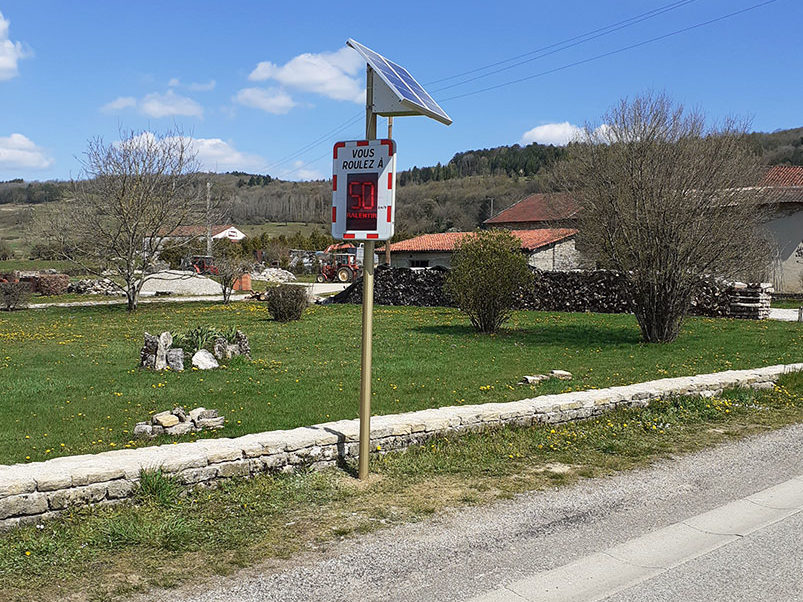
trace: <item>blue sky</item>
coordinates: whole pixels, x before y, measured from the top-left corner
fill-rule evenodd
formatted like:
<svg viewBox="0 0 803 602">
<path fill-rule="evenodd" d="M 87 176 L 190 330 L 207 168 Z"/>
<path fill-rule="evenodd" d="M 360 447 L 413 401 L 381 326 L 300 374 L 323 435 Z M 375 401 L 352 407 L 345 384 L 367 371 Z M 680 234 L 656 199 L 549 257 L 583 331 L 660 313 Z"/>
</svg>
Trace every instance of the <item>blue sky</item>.
<svg viewBox="0 0 803 602">
<path fill-rule="evenodd" d="M 619 50 L 759 4 L 763 0 L 595 0 L 463 2 L 408 1 L 399 3 L 338 2 L 191 1 L 0 0 L 0 181 L 22 176 L 27 180 L 64 179 L 80 175 L 80 158 L 90 137 L 117 140 L 121 129 L 163 132 L 175 126 L 194 139 L 200 162 L 208 170 L 265 173 L 287 179 L 329 178 L 332 142 L 363 137 L 364 65 L 344 43 L 350 36 L 406 67 L 425 86 L 455 122 L 447 127 L 425 117 L 399 117 L 394 124 L 399 169 L 446 162 L 458 151 L 534 141 L 561 143 L 583 122 L 595 122 L 616 99 L 649 90 L 665 90 L 677 101 L 702 108 L 714 119 L 733 114 L 752 118 L 752 129 L 763 131 L 803 126 L 803 84 L 800 41 L 803 7 L 801 0 L 776 0 L 746 12 L 627 50 Z M 567 48 L 565 44 L 509 62 L 504 61 L 658 9 L 660 13 Z M 453 79 L 446 78 L 501 62 L 498 66 Z M 486 91 L 480 89 L 525 78 L 520 82 Z"/>
</svg>

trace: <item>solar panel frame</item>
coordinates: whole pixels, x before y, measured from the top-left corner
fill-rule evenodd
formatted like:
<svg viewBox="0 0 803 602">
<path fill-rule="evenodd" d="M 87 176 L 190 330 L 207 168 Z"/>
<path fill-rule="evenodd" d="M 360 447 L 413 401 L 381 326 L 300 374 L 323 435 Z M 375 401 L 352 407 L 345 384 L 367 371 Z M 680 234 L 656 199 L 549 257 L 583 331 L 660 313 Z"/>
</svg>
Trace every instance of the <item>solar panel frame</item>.
<svg viewBox="0 0 803 602">
<path fill-rule="evenodd" d="M 360 54 L 405 107 L 417 113 L 425 115 L 447 125 L 451 124 L 452 120 L 437 103 L 404 67 L 395 63 L 352 39 L 349 39 L 346 43 Z"/>
</svg>

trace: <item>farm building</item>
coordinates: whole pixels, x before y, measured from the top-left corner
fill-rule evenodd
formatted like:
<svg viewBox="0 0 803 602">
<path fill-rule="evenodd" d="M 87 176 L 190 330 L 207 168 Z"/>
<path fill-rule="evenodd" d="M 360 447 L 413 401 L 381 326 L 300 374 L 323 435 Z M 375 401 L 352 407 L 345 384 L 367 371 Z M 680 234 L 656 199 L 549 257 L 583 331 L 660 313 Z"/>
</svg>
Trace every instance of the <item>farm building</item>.
<svg viewBox="0 0 803 602">
<path fill-rule="evenodd" d="M 524 230 L 548 228 L 577 228 L 579 207 L 569 194 L 563 193 L 537 193 L 529 196 L 516 203 L 484 222 L 485 227 L 505 228 L 513 230 Z"/>
<path fill-rule="evenodd" d="M 175 240 L 198 239 L 206 238 L 207 230 L 206 226 L 180 226 L 171 232 L 160 232 L 160 236 L 165 236 L 165 241 Z M 227 225 L 213 225 L 211 228 L 211 234 L 213 239 L 228 239 L 234 242 L 238 242 L 245 238 L 245 234 L 233 225 L 229 224 Z"/>
<path fill-rule="evenodd" d="M 521 249 L 528 257 L 528 262 L 531 266 L 546 270 L 564 270 L 576 267 L 577 259 L 574 242 L 578 230 L 567 228 L 544 228 L 528 230 L 515 230 L 511 233 L 521 240 Z M 457 243 L 464 237 L 473 233 L 467 232 L 447 232 L 435 234 L 426 234 L 407 240 L 391 244 L 391 265 L 395 267 L 405 267 L 418 268 L 439 266 L 450 267 L 452 254 Z"/>
<path fill-rule="evenodd" d="M 776 291 L 788 293 L 803 293 L 803 166 L 775 166 L 769 169 L 762 184 L 766 189 L 765 203 L 770 205 L 771 215 L 766 225 L 775 242 L 777 254 L 773 263 L 773 283 Z"/>
</svg>

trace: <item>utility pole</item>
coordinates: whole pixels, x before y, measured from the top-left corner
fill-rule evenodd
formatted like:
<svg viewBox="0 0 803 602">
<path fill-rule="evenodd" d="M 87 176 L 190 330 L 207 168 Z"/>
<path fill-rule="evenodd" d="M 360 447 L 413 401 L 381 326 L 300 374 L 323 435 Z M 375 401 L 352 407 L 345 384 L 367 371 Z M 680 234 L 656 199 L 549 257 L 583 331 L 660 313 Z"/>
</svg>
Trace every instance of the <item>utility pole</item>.
<svg viewBox="0 0 803 602">
<path fill-rule="evenodd" d="M 212 235 L 211 212 L 211 182 L 207 180 L 206 187 L 206 256 L 212 256 Z"/>
</svg>

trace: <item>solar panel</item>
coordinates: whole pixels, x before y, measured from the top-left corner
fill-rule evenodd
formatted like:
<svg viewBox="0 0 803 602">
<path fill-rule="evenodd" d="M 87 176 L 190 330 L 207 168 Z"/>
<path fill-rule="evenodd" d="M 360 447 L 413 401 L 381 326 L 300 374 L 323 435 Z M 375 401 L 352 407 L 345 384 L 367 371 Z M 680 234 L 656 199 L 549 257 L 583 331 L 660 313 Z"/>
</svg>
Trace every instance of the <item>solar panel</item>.
<svg viewBox="0 0 803 602">
<path fill-rule="evenodd" d="M 405 113 L 410 115 L 410 111 L 428 116 L 447 125 L 451 124 L 452 120 L 406 69 L 350 38 L 346 44 L 356 50 L 366 61 L 393 93 L 398 97 L 399 103 L 409 110 Z M 390 114 L 388 111 L 380 114 Z M 404 111 L 397 114 L 405 114 Z"/>
</svg>

